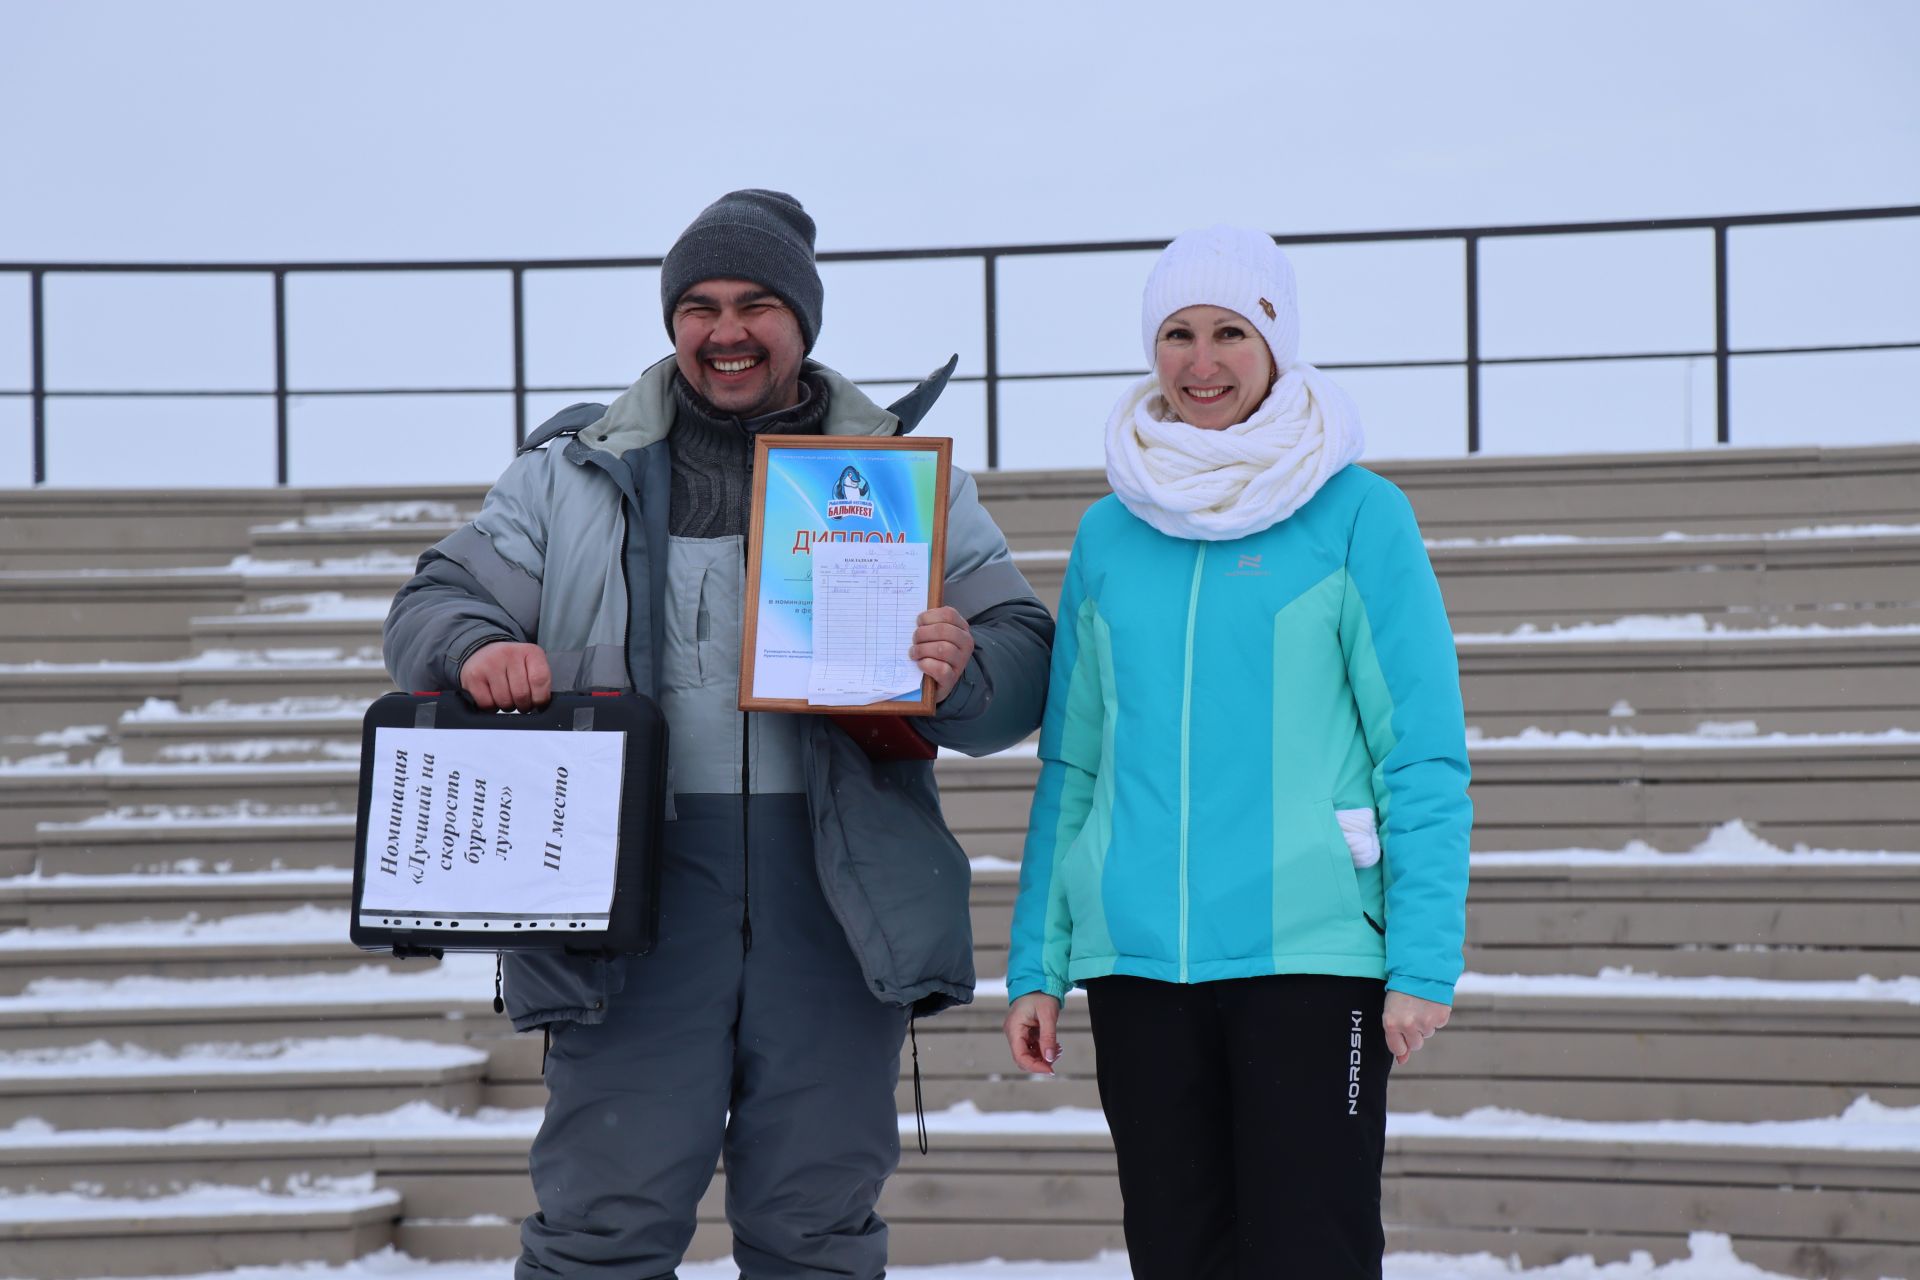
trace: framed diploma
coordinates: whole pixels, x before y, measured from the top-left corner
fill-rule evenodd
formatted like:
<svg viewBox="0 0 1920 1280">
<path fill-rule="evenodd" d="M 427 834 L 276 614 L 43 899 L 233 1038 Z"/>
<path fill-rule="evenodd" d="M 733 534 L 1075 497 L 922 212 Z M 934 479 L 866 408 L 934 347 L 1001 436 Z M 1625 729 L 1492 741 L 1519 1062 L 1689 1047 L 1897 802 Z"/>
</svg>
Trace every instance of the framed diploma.
<svg viewBox="0 0 1920 1280">
<path fill-rule="evenodd" d="M 939 606 L 944 564 L 951 441 L 942 437 L 768 436 L 756 440 L 739 705 L 742 710 L 829 713 L 837 715 L 933 715 L 933 683 L 906 655 L 920 613 Z"/>
</svg>

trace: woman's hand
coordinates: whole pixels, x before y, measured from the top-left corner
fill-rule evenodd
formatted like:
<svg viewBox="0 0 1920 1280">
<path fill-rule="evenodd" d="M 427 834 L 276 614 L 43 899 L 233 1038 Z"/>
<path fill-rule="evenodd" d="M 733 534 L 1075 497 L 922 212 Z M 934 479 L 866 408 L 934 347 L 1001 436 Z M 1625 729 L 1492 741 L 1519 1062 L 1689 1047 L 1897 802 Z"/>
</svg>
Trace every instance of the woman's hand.
<svg viewBox="0 0 1920 1280">
<path fill-rule="evenodd" d="M 1056 1035 L 1061 1001 L 1043 992 L 1031 992 L 1013 1001 L 1003 1025 L 1016 1067 L 1031 1073 L 1054 1075 L 1053 1064 L 1062 1052 Z"/>
<path fill-rule="evenodd" d="M 1388 1047 L 1398 1064 L 1403 1066 L 1450 1018 L 1450 1006 L 1416 997 L 1406 993 L 1389 990 L 1386 995 L 1383 1016 L 1383 1026 Z"/>
</svg>

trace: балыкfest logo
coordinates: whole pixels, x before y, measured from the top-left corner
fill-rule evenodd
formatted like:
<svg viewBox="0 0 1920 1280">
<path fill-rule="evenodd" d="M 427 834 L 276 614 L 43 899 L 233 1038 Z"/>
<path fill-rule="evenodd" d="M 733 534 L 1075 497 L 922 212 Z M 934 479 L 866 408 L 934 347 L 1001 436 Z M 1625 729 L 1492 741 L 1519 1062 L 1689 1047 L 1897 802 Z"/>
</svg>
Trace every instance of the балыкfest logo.
<svg viewBox="0 0 1920 1280">
<path fill-rule="evenodd" d="M 827 518 L 833 520 L 848 518 L 872 519 L 875 507 L 870 498 L 870 484 L 853 465 L 846 465 L 833 485 L 826 509 Z"/>
</svg>

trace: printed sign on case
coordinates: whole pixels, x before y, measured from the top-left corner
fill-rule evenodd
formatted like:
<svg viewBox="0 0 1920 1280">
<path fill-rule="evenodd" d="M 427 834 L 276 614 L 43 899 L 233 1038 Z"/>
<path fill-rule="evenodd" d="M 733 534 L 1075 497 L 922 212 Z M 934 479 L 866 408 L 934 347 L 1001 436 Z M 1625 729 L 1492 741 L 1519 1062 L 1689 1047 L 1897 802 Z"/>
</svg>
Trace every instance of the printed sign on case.
<svg viewBox="0 0 1920 1280">
<path fill-rule="evenodd" d="M 757 439 L 740 705 L 744 710 L 929 715 L 934 710 L 930 684 L 905 654 L 919 613 L 938 606 L 943 573 L 951 441 L 946 438 L 774 436 Z"/>
<path fill-rule="evenodd" d="M 422 918 L 434 923 L 457 921 L 480 932 L 501 928 L 607 928 L 615 888 L 625 734 L 380 727 L 375 731 L 360 916 L 363 925 L 397 927 Z"/>
</svg>

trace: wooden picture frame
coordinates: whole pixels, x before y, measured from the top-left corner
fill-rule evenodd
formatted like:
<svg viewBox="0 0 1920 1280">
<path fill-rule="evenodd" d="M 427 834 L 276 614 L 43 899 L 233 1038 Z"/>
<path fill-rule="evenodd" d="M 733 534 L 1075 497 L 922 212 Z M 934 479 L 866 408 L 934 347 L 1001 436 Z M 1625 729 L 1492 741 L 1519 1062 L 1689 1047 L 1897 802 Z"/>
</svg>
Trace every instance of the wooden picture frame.
<svg viewBox="0 0 1920 1280">
<path fill-rule="evenodd" d="M 952 441 L 942 437 L 818 435 L 757 437 L 755 445 L 741 660 L 739 709 L 845 715 L 931 716 L 935 712 L 934 682 L 923 674 L 918 697 L 858 705 L 824 704 L 787 692 L 763 690 L 761 685 L 789 684 L 798 663 L 811 661 L 812 580 L 810 554 L 816 534 L 861 534 L 832 540 L 925 543 L 929 548 L 927 610 L 940 606 L 944 572 Z M 835 495 L 849 471 L 861 488 L 858 498 Z M 770 570 L 790 596 L 768 602 Z M 797 650 L 802 617 L 806 618 L 805 656 Z M 783 645 L 763 641 L 763 624 Z M 763 600 L 773 605 L 763 617 Z"/>
</svg>

